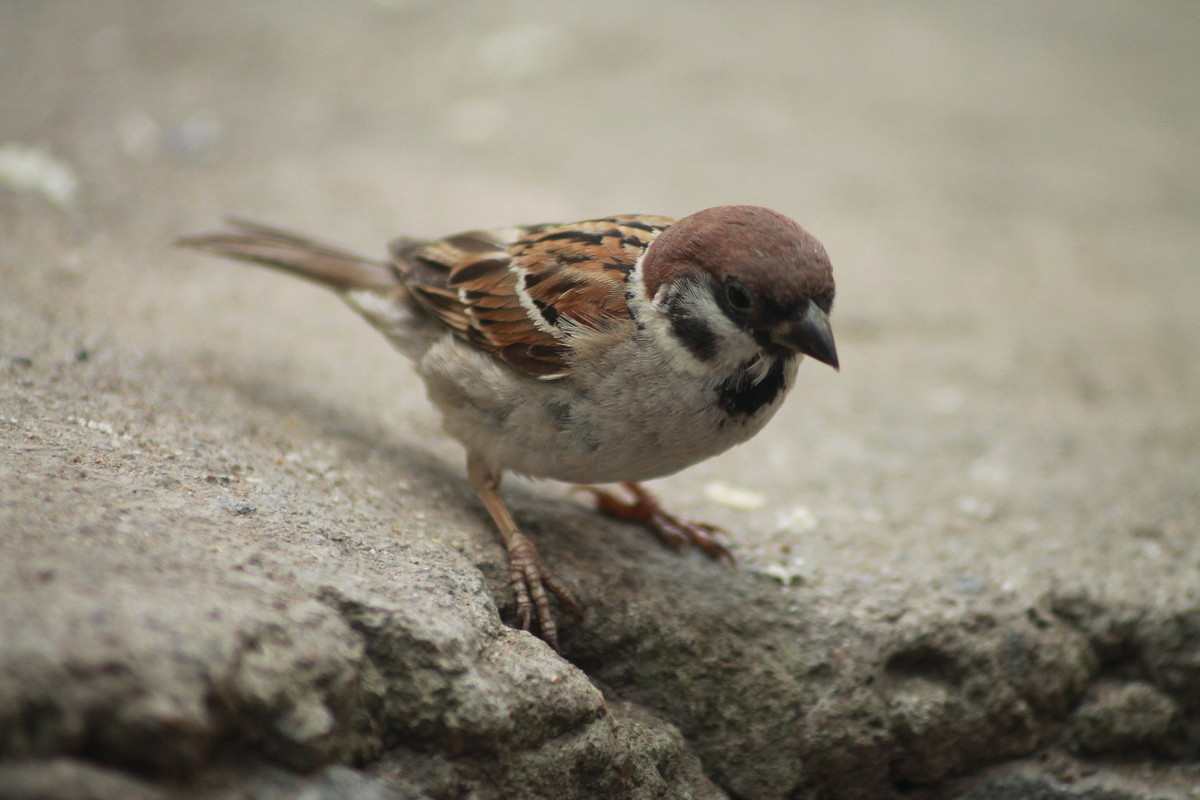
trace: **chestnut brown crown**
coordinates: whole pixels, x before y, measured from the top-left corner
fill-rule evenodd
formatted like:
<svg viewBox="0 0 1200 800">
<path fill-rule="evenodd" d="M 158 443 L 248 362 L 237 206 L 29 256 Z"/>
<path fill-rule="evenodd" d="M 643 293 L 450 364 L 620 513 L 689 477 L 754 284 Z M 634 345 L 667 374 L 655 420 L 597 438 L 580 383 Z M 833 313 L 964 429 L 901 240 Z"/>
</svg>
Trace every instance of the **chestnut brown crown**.
<svg viewBox="0 0 1200 800">
<path fill-rule="evenodd" d="M 719 305 L 728 317 L 766 345 L 806 354 L 837 369 L 839 364 L 828 318 L 836 292 L 829 258 L 821 243 L 792 219 L 764 207 L 735 205 L 710 208 L 682 218 L 659 235 L 648 250 L 643 267 L 646 296 L 654 298 L 663 285 L 707 275 Z"/>
</svg>

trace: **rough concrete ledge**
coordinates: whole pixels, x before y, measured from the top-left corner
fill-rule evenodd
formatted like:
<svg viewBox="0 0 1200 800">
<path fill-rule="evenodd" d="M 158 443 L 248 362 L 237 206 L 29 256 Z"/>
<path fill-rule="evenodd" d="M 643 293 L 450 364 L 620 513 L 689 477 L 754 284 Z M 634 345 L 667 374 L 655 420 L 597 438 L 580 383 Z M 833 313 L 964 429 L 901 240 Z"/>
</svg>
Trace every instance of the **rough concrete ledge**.
<svg viewBox="0 0 1200 800">
<path fill-rule="evenodd" d="M 535 638 L 502 625 L 503 571 L 484 519 L 470 522 L 478 563 L 426 532 L 399 530 L 369 507 L 342 521 L 333 505 L 316 518 L 329 486 L 302 478 L 309 468 L 238 428 L 266 411 L 199 386 L 196 407 L 170 399 L 161 375 L 116 353 L 79 362 L 32 349 L 3 400 L 6 498 L 0 678 L 0 796 L 126 797 L 187 790 L 196 797 L 223 797 L 245 781 L 360 797 L 602 797 L 873 798 L 932 793 L 993 764 L 1057 752 L 1102 764 L 1111 757 L 1172 763 L 1197 757 L 1200 619 L 1196 595 L 1134 606 L 1079 587 L 1032 599 L 996 591 L 962 594 L 904 585 L 885 593 L 827 584 L 791 586 L 673 552 L 563 501 L 519 494 L 518 512 L 588 605 L 588 621 L 566 629 L 562 659 Z M 56 402 L 88 395 L 88 422 L 54 413 Z M 1016 796 L 1007 777 L 973 789 L 972 798 Z M 448 512 L 431 501 L 417 516 L 437 530 Z M 387 531 L 387 550 L 366 546 L 358 530 Z M 229 481 L 212 478 L 212 459 L 238 465 Z M 332 436 L 323 445 L 349 454 L 361 445 Z M 153 422 L 138 416 L 152 404 Z"/>
<path fill-rule="evenodd" d="M 0 800 L 341 800 L 718 800 L 1200 800 L 1200 269 L 1199 7 L 1195 3 L 883 2 L 796 3 L 335 0 L 277 3 L 94 0 L 86 3 L 0 2 Z M 582 623 L 563 619 L 563 657 L 515 629 L 502 552 L 416 377 L 378 335 L 317 287 L 172 247 L 235 213 L 380 255 L 388 238 L 634 212 L 680 215 L 731 201 L 776 207 L 815 232 L 835 263 L 840 374 L 805 363 L 796 390 L 761 437 L 655 485 L 672 510 L 727 527 L 739 568 L 667 551 L 640 531 L 601 519 L 555 485 L 505 480 L 516 521 L 588 610 Z"/>
</svg>

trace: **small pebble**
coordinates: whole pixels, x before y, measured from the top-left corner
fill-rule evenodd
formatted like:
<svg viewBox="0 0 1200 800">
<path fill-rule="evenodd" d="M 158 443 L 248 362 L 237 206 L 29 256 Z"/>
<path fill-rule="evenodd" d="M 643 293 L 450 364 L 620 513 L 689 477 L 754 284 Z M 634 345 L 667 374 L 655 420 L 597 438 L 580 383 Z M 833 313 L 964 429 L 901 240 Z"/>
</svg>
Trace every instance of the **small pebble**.
<svg viewBox="0 0 1200 800">
<path fill-rule="evenodd" d="M 743 511 L 751 511 L 762 507 L 766 502 L 766 496 L 759 492 L 718 481 L 714 481 L 706 484 L 704 488 L 705 495 L 713 502 Z"/>
<path fill-rule="evenodd" d="M 80 182 L 75 172 L 67 162 L 54 156 L 43 146 L 14 142 L 0 143 L 0 185 L 16 192 L 36 193 L 60 207 L 67 207 L 72 203 L 78 192 Z"/>
</svg>

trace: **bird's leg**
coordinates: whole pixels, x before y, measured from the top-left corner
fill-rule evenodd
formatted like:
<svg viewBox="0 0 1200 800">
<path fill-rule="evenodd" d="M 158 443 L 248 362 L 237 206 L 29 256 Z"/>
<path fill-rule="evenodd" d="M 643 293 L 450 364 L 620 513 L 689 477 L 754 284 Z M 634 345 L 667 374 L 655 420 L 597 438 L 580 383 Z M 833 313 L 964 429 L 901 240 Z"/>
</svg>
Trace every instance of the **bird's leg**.
<svg viewBox="0 0 1200 800">
<path fill-rule="evenodd" d="M 499 493 L 500 476 L 492 471 L 482 459 L 472 454 L 468 458 L 468 474 L 471 485 L 484 504 L 497 527 L 508 554 L 510 569 L 510 581 L 516 595 L 518 623 L 523 630 L 529 631 L 535 612 L 542 638 L 558 652 L 557 625 L 551 610 L 547 589 L 556 596 L 560 604 L 581 620 L 584 612 L 562 582 L 542 566 L 536 548 L 518 529 Z"/>
<path fill-rule="evenodd" d="M 648 529 L 669 546 L 679 550 L 692 544 L 712 558 L 733 563 L 733 556 L 717 539 L 725 533 L 720 527 L 706 523 L 682 519 L 664 510 L 655 496 L 636 482 L 625 482 L 621 484 L 633 497 L 632 501 L 623 500 L 611 492 L 586 485 L 580 485 L 575 488 L 591 493 L 594 497 L 598 510 L 605 514 L 636 523 Z"/>
</svg>

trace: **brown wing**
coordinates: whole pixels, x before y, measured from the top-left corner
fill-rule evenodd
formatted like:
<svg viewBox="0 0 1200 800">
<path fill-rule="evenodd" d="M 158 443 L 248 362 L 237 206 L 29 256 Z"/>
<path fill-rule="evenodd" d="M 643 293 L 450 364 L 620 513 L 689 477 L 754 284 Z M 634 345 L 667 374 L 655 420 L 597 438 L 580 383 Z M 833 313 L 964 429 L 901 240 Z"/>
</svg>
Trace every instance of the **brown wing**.
<svg viewBox="0 0 1200 800">
<path fill-rule="evenodd" d="M 414 296 L 430 313 L 461 338 L 526 373 L 547 379 L 565 374 L 571 354 L 606 334 L 614 334 L 631 324 L 625 297 L 627 278 L 637 260 L 657 235 L 674 221 L 669 218 L 629 215 L 568 224 L 536 226 L 466 233 L 429 243 L 403 241 L 393 244 L 393 256 Z"/>
</svg>

